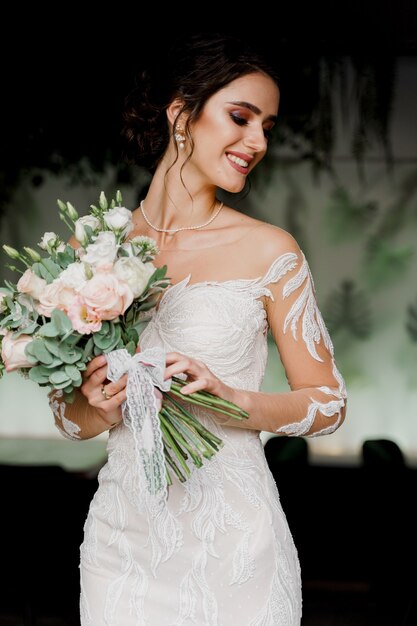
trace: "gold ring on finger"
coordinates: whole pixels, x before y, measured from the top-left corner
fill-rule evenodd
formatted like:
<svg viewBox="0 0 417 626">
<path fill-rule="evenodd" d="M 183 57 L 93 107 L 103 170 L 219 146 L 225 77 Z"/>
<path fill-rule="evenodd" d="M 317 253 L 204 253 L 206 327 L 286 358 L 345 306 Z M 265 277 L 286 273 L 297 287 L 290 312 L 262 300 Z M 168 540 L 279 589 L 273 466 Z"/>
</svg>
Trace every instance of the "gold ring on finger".
<svg viewBox="0 0 417 626">
<path fill-rule="evenodd" d="M 114 396 L 108 394 L 105 389 L 105 387 L 106 386 L 102 385 L 101 390 L 101 392 L 106 401 L 107 400 L 108 400 Z"/>
</svg>

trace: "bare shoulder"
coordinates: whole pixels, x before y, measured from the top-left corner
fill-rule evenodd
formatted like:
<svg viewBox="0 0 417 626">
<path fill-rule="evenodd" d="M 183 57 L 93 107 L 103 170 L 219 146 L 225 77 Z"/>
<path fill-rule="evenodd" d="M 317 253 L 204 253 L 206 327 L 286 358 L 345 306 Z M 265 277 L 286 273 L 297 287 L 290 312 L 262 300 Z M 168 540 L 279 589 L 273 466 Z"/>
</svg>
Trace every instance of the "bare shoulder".
<svg viewBox="0 0 417 626">
<path fill-rule="evenodd" d="M 276 259 L 282 255 L 288 253 L 295 253 L 299 258 L 302 254 L 299 245 L 295 238 L 287 231 L 281 227 L 238 213 L 234 217 L 240 223 L 242 235 L 237 244 L 246 258 L 251 259 L 257 265 L 259 269 L 267 267 Z"/>
</svg>

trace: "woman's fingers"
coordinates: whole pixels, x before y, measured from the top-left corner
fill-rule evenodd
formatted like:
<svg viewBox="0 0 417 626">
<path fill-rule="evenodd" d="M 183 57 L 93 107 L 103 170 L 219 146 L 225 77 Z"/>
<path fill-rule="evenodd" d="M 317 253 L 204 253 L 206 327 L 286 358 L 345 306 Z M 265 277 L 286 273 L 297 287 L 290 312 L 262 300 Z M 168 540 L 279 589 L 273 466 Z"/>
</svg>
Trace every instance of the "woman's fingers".
<svg viewBox="0 0 417 626">
<path fill-rule="evenodd" d="M 105 356 L 106 355 L 99 355 L 91 360 L 88 364 L 84 373 L 85 377 L 90 377 L 93 373 L 104 366 L 107 366 L 107 360 Z"/>
<path fill-rule="evenodd" d="M 208 368 L 202 363 L 196 360 L 178 353 L 168 353 L 166 356 L 166 362 L 167 366 L 164 375 L 165 380 L 179 374 L 186 374 L 195 377 L 205 374 L 209 374 Z"/>
<path fill-rule="evenodd" d="M 119 408 L 121 404 L 125 401 L 127 396 L 126 391 L 126 387 L 117 392 L 112 395 L 108 394 L 109 397 L 107 398 L 102 394 L 103 397 L 100 398 L 97 404 L 102 410 L 106 410 L 107 412 L 111 412 Z"/>
<path fill-rule="evenodd" d="M 207 391 L 211 391 L 211 388 L 214 387 L 213 382 L 203 378 L 191 382 L 186 385 L 180 389 L 180 392 L 185 395 L 187 395 L 195 392 L 204 390 Z"/>
<path fill-rule="evenodd" d="M 205 390 L 218 395 L 219 389 L 219 379 L 213 374 L 210 371 L 204 363 L 181 354 L 172 352 L 166 355 L 166 360 L 167 366 L 164 375 L 165 380 L 180 374 L 187 374 L 187 384 L 181 388 L 181 393 L 187 395 L 197 391 Z"/>
<path fill-rule="evenodd" d="M 100 388 L 100 392 L 102 396 L 101 401 L 108 401 L 113 398 L 121 392 L 125 392 L 127 381 L 127 374 L 115 382 L 111 382 L 107 384 L 101 384 Z"/>
</svg>

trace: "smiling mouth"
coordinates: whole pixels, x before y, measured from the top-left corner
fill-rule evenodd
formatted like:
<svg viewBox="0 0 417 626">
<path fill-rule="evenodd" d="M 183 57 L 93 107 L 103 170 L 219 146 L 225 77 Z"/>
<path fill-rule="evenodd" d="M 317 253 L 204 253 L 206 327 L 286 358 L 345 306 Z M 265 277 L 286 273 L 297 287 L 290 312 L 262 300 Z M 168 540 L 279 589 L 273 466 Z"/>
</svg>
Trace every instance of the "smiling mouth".
<svg viewBox="0 0 417 626">
<path fill-rule="evenodd" d="M 247 169 L 249 165 L 249 163 L 243 159 L 234 155 L 230 153 L 226 153 L 227 158 L 233 163 L 243 168 Z"/>
</svg>

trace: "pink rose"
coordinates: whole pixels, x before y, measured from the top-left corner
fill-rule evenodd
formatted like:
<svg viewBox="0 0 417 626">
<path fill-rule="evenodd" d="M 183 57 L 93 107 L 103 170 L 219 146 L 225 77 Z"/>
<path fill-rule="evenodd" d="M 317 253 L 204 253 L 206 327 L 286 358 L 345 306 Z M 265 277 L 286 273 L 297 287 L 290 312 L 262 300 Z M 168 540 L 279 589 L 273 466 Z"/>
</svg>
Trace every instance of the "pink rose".
<svg viewBox="0 0 417 626">
<path fill-rule="evenodd" d="M 47 284 L 46 280 L 43 279 L 37 276 L 31 269 L 27 269 L 24 273 L 19 280 L 17 284 L 17 288 L 19 292 L 28 294 L 34 298 L 34 299 L 39 300 Z"/>
<path fill-rule="evenodd" d="M 1 357 L 5 365 L 6 372 L 10 372 L 22 368 L 30 368 L 33 364 L 28 361 L 25 354 L 25 347 L 33 341 L 33 337 L 28 335 L 23 334 L 13 339 L 13 333 L 7 330 L 2 340 L 1 347 Z"/>
<path fill-rule="evenodd" d="M 99 315 L 94 310 L 87 306 L 81 297 L 77 295 L 73 300 L 71 305 L 68 310 L 68 316 L 72 323 L 73 328 L 81 334 L 88 334 L 99 331 L 102 325 L 102 322 Z"/>
<path fill-rule="evenodd" d="M 124 282 L 120 280 L 113 274 L 107 271 L 99 271 L 80 289 L 79 293 L 82 297 L 87 307 L 94 310 L 102 320 L 112 320 L 123 314 L 133 301 L 134 296 L 129 286 Z"/>
<path fill-rule="evenodd" d="M 50 317 L 53 310 L 56 309 L 60 309 L 66 312 L 73 302 L 75 294 L 75 290 L 67 286 L 59 280 L 56 280 L 46 286 L 42 294 L 39 299 L 39 303 L 36 308 L 38 313 L 47 317 Z"/>
</svg>

